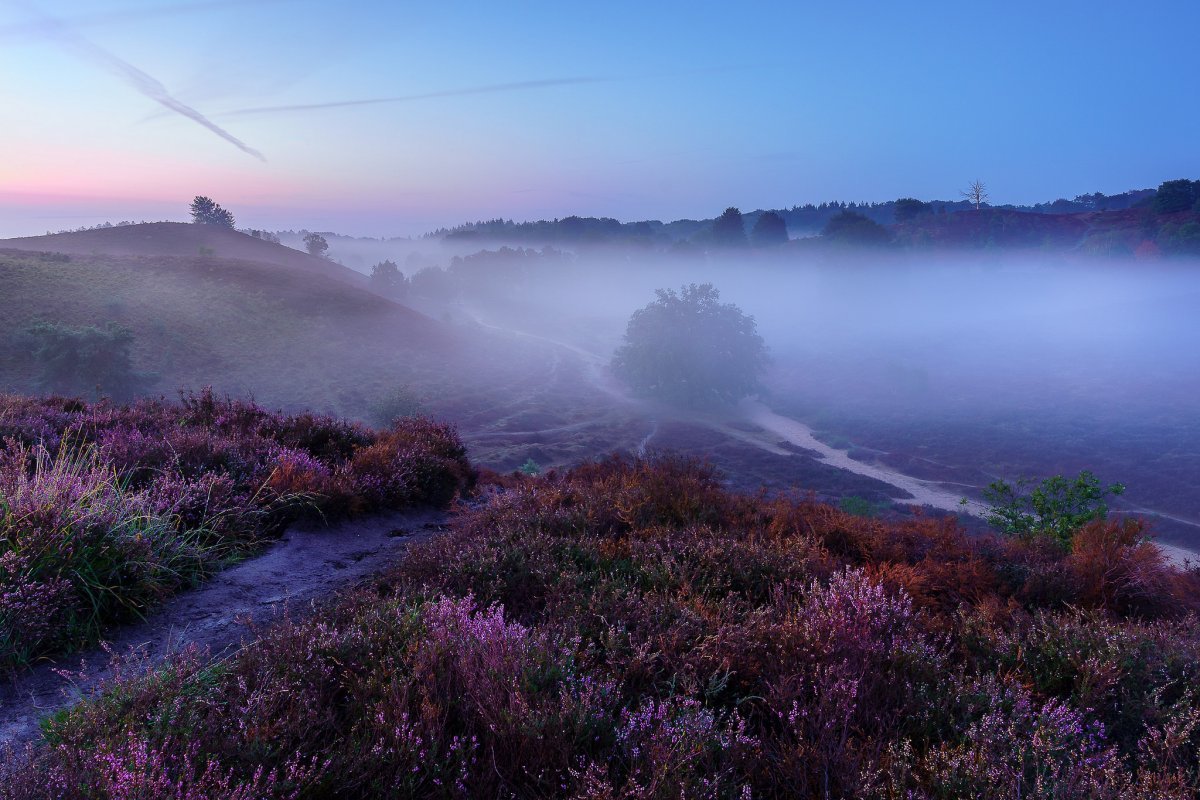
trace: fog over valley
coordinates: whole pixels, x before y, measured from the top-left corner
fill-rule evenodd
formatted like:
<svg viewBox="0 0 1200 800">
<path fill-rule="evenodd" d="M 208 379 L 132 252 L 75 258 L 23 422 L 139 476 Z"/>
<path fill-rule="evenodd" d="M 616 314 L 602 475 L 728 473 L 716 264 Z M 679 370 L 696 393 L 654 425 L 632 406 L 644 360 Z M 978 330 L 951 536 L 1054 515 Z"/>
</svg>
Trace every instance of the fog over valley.
<svg viewBox="0 0 1200 800">
<path fill-rule="evenodd" d="M 0 800 L 472 800 L 1198 800 L 1200 792 L 1200 104 L 1194 103 L 1200 4 L 1171 0 L 1144 3 L 694 4 L 401 4 L 367 0 L 0 0 L 0 263 Z"/>
</svg>

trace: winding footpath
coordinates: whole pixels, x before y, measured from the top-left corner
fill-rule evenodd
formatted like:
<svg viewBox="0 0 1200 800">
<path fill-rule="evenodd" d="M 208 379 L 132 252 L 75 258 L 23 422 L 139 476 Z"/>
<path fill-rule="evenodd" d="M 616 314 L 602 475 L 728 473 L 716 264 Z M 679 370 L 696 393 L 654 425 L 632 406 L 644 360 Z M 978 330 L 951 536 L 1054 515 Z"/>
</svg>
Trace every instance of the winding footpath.
<svg viewBox="0 0 1200 800">
<path fill-rule="evenodd" d="M 986 509 L 983 504 L 969 499 L 963 504 L 964 495 L 946 489 L 935 482 L 918 479 L 881 465 L 862 462 L 851 458 L 847 451 L 834 448 L 816 438 L 808 426 L 794 419 L 777 414 L 758 400 L 746 398 L 738 405 L 746 420 L 794 445 L 817 453 L 820 461 L 834 467 L 886 483 L 907 493 L 913 505 L 926 506 L 953 513 L 963 513 L 980 517 L 985 516 Z"/>
<path fill-rule="evenodd" d="M 67 656 L 56 663 L 42 663 L 10 682 L 0 682 L 0 745 L 20 746 L 39 738 L 39 719 L 96 693 L 113 674 L 112 655 L 135 658 L 140 669 L 151 669 L 174 652 L 196 645 L 215 660 L 234 653 L 247 637 L 248 625 L 264 625 L 283 614 L 302 615 L 321 599 L 342 588 L 365 579 L 400 558 L 410 543 L 423 540 L 444 529 L 447 512 L 421 510 L 395 513 L 323 527 L 293 526 L 264 552 L 218 574 L 203 585 L 170 598 L 145 621 L 115 630 L 105 647 Z"/>
<path fill-rule="evenodd" d="M 743 419 L 770 435 L 752 433 L 729 425 L 728 421 L 701 414 L 677 412 L 673 415 L 681 420 L 704 425 L 723 434 L 777 455 L 791 455 L 790 451 L 780 446 L 780 441 L 815 453 L 814 457 L 825 464 L 888 484 L 903 493 L 899 501 L 957 514 L 964 514 L 982 519 L 986 518 L 988 508 L 978 501 L 963 497 L 963 493 L 946 488 L 947 484 L 915 478 L 884 465 L 861 462 L 850 457 L 848 451 L 837 449 L 817 439 L 810 427 L 798 420 L 777 414 L 757 399 L 746 398 L 738 406 Z M 484 322 L 477 314 L 467 313 L 474 322 L 484 328 L 555 346 L 578 357 L 585 367 L 585 376 L 594 388 L 625 405 L 637 405 L 660 416 L 665 410 L 632 398 L 608 371 L 606 358 L 570 343 L 529 332 L 516 330 Z M 1169 544 L 1157 542 L 1167 559 L 1179 566 L 1200 563 L 1200 554 Z M 653 418 L 651 431 L 633 448 L 639 457 L 644 456 L 650 441 L 658 432 L 659 421 Z M 1156 514 L 1199 528 L 1200 523 L 1141 508 L 1145 513 Z"/>
<path fill-rule="evenodd" d="M 739 406 L 747 420 L 794 445 L 817 452 L 821 461 L 832 466 L 887 483 L 908 493 L 912 504 L 930 507 L 954 513 L 962 513 L 983 519 L 988 515 L 985 504 L 965 498 L 960 494 L 946 489 L 940 484 L 915 478 L 883 466 L 861 462 L 851 458 L 847 451 L 836 449 L 818 440 L 808 426 L 796 420 L 776 414 L 758 400 L 744 399 Z M 1200 562 L 1200 556 L 1189 550 L 1162 542 L 1155 542 L 1168 560 L 1178 566 L 1183 567 Z M 1145 509 L 1138 509 L 1143 512 L 1168 517 L 1178 522 L 1199 527 L 1195 522 Z"/>
</svg>

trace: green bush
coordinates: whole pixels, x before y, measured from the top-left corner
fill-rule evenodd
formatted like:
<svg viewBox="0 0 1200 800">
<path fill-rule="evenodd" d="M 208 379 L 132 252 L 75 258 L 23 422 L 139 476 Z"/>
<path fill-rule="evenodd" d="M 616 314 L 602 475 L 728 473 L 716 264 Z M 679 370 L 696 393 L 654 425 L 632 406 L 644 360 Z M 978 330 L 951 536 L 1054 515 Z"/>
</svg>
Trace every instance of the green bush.
<svg viewBox="0 0 1200 800">
<path fill-rule="evenodd" d="M 635 312 L 628 323 L 624 344 L 615 353 L 612 363 L 613 371 L 637 392 L 690 406 L 701 406 L 733 403 L 758 389 L 758 377 L 767 362 L 766 350 L 753 319 L 733 304 L 719 302 L 719 292 L 711 284 L 691 285 L 682 288 L 678 294 L 672 290 L 657 290 L 657 300 Z"/>
<path fill-rule="evenodd" d="M 31 356 L 40 373 L 38 379 L 42 388 L 52 392 L 80 396 L 93 393 L 118 398 L 128 398 L 152 383 L 153 377 L 134 370 L 131 353 L 134 337 L 132 330 L 111 321 L 102 327 L 94 326 L 75 327 L 42 321 L 29 326 L 24 333 Z"/>
<path fill-rule="evenodd" d="M 1027 480 L 1020 480 L 1014 485 L 1002 480 L 991 482 L 982 494 L 989 505 L 987 521 L 1002 533 L 1022 537 L 1047 536 L 1064 544 L 1070 543 L 1076 531 L 1088 522 L 1106 517 L 1109 510 L 1104 498 L 1122 494 L 1126 488 L 1117 482 L 1105 488 L 1090 471 L 1084 470 L 1073 480 L 1057 475 L 1044 479 L 1026 495 L 1023 490 L 1031 483 Z"/>
</svg>

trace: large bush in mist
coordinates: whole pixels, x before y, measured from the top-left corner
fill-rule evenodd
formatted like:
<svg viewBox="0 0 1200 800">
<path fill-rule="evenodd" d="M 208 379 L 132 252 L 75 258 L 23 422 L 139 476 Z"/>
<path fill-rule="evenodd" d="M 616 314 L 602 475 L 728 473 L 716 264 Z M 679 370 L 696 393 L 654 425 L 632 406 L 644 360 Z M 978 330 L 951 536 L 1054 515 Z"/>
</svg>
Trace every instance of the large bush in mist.
<svg viewBox="0 0 1200 800">
<path fill-rule="evenodd" d="M 153 377 L 134 370 L 131 351 L 134 341 L 133 331 L 112 321 L 102 327 L 92 326 L 76 327 L 43 321 L 33 324 L 23 332 L 22 338 L 39 373 L 39 384 L 44 390 L 71 395 L 104 395 L 120 398 L 131 397 L 151 382 Z"/>
<path fill-rule="evenodd" d="M 693 406 L 731 403 L 757 390 L 759 375 L 766 363 L 765 347 L 752 317 L 745 314 L 735 305 L 719 302 L 719 291 L 710 284 L 691 284 L 676 292 L 669 289 L 656 290 L 657 300 L 634 313 L 628 324 L 624 344 L 615 353 L 612 363 L 613 371 L 639 393 Z"/>
</svg>

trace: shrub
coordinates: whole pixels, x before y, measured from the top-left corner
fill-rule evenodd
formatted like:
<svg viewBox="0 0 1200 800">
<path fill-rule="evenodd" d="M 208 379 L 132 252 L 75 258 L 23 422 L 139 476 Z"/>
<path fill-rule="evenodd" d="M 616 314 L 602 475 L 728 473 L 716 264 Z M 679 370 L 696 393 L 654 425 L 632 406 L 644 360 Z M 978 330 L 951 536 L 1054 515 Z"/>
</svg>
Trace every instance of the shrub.
<svg viewBox="0 0 1200 800">
<path fill-rule="evenodd" d="M 1026 537 L 1038 535 L 1046 536 L 1065 544 L 1069 544 L 1076 530 L 1091 521 L 1105 518 L 1108 512 L 1105 497 L 1123 494 L 1125 487 L 1117 482 L 1104 488 L 1091 472 L 1084 470 L 1073 481 L 1059 475 L 1044 479 L 1027 494 L 1022 491 L 1031 481 L 1021 480 L 1014 485 L 1002 480 L 992 482 L 983 492 L 985 500 L 990 503 L 987 520 L 995 528 L 1006 534 Z"/>
<path fill-rule="evenodd" d="M 753 320 L 734 305 L 719 303 L 719 293 L 711 284 L 691 285 L 682 288 L 678 294 L 672 290 L 657 290 L 657 300 L 634 313 L 628 324 L 623 343 L 611 360 L 614 372 L 638 392 L 691 406 L 733 403 L 758 389 L 758 376 L 766 366 L 766 349 Z"/>
<path fill-rule="evenodd" d="M 88 326 L 78 328 L 49 322 L 37 322 L 25 330 L 24 337 L 28 340 L 32 359 L 39 372 L 38 380 L 43 389 L 73 395 L 104 394 L 119 398 L 130 396 L 136 393 L 151 381 L 151 377 L 136 371 L 133 366 L 131 353 L 134 337 L 130 329 L 112 322 L 102 327 Z"/>
<path fill-rule="evenodd" d="M 376 424 L 384 427 L 389 426 L 400 419 L 419 416 L 422 411 L 423 404 L 420 397 L 413 391 L 405 387 L 398 387 L 373 404 L 371 408 L 371 420 Z"/>
<path fill-rule="evenodd" d="M 43 400 L 0 395 L 0 669 L 11 668 L 91 640 L 109 625 L 145 613 L 153 604 L 252 550 L 297 517 L 315 515 L 333 520 L 350 513 L 418 505 L 445 505 L 474 478 L 454 429 L 425 420 L 403 420 L 381 434 L 342 420 L 309 414 L 281 415 L 247 402 L 218 398 L 209 390 L 184 396 L 178 404 L 147 400 L 128 406 L 49 398 Z"/>
</svg>

